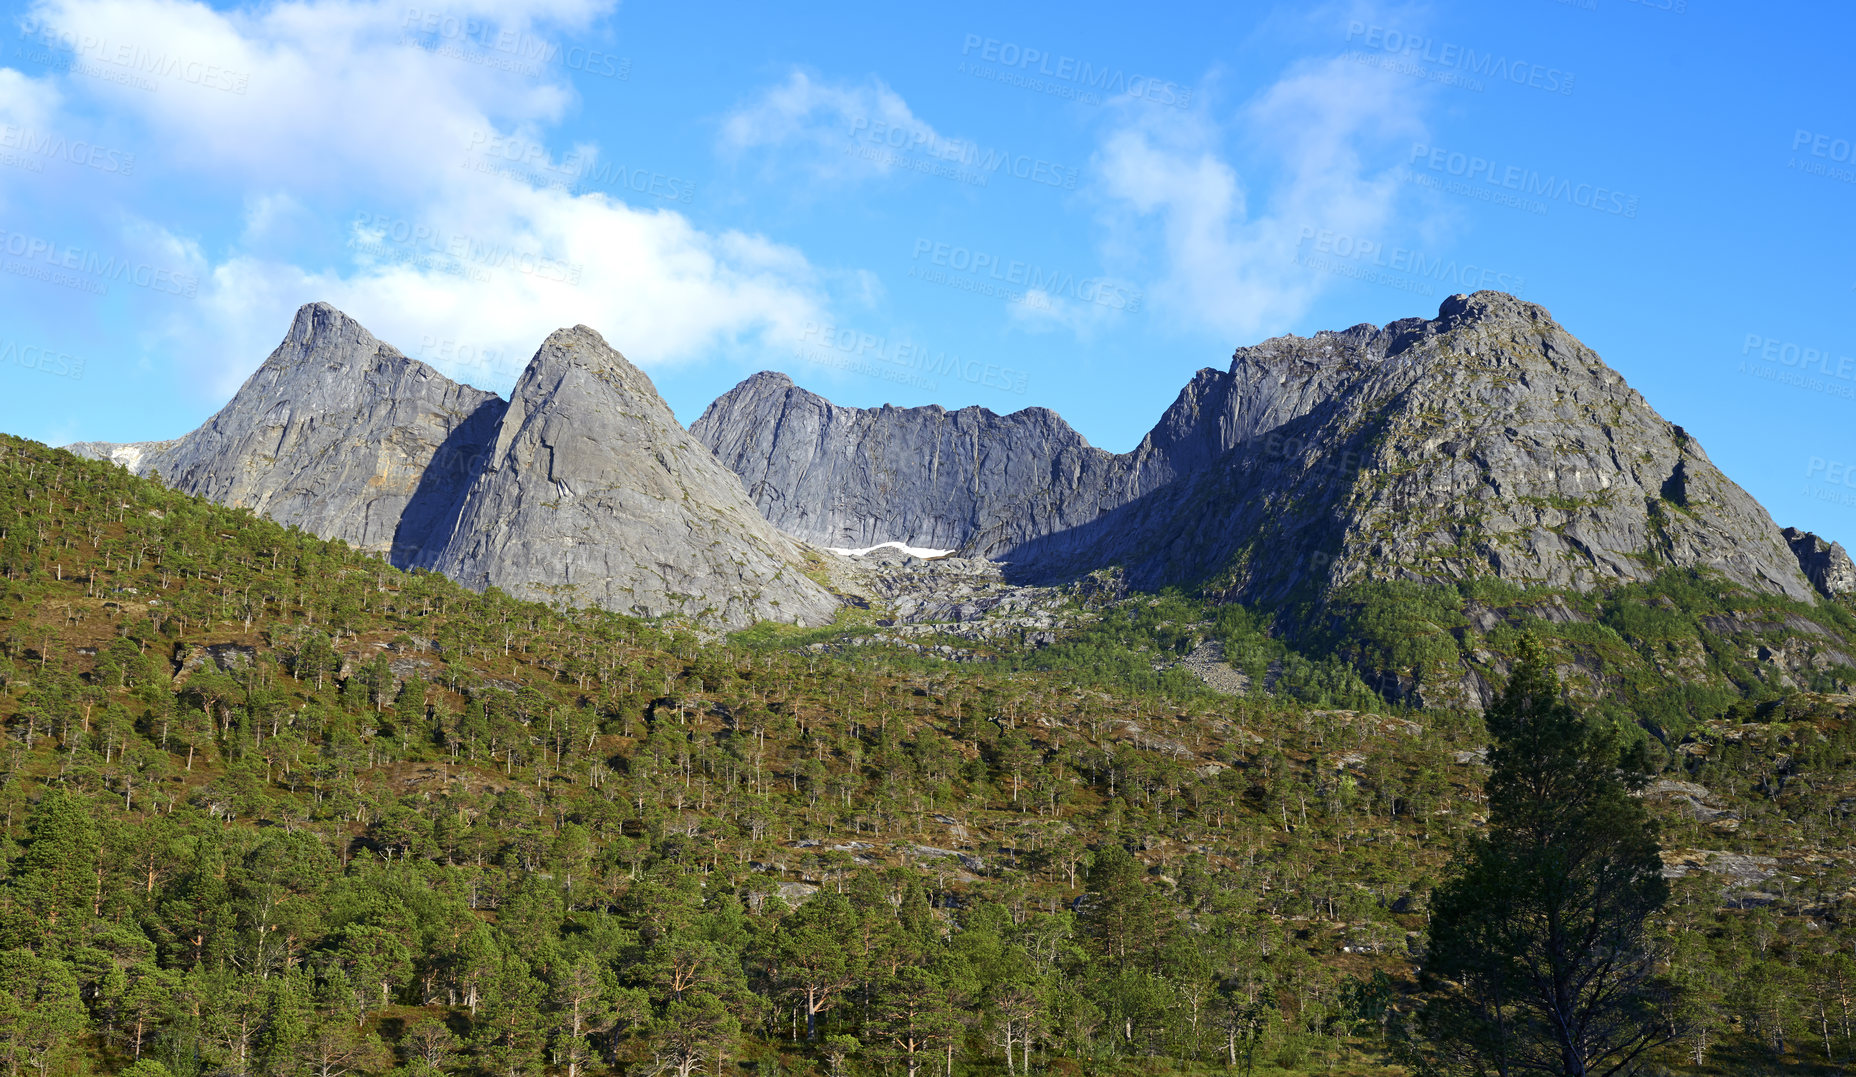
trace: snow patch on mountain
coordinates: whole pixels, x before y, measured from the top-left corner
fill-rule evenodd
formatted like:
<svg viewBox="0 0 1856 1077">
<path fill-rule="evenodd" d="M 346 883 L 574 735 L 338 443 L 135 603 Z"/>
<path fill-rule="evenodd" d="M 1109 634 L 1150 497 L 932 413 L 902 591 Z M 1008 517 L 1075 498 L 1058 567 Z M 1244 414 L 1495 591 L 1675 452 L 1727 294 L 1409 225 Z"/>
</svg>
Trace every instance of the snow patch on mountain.
<svg viewBox="0 0 1856 1077">
<path fill-rule="evenodd" d="M 952 549 L 938 549 L 912 546 L 898 541 L 889 541 L 862 548 L 825 547 L 830 552 L 845 556 L 864 556 L 881 549 L 890 548 L 896 549 L 907 555 L 925 559 L 944 557 L 954 552 Z"/>
</svg>

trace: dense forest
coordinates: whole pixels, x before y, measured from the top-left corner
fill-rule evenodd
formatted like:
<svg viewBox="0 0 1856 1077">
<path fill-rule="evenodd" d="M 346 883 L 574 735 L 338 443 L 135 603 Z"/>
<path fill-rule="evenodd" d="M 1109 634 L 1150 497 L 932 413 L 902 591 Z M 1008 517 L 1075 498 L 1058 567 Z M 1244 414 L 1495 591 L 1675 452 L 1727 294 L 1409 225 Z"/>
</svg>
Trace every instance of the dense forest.
<svg viewBox="0 0 1856 1077">
<path fill-rule="evenodd" d="M 1659 974 L 1672 986 L 1668 1043 L 1649 1061 L 1678 1073 L 1839 1072 L 1856 1054 L 1855 700 L 1848 696 L 1850 611 L 1798 609 L 1679 573 L 1609 596 L 1552 596 L 1493 597 L 1479 589 L 1360 588 L 1291 648 L 1260 613 L 1175 594 L 1088 599 L 1084 626 L 1052 647 L 998 649 L 954 663 L 843 631 L 761 627 L 725 640 L 591 610 L 560 610 L 468 590 L 40 445 L 0 438 L 0 1050 L 11 1073 L 253 1074 L 888 1074 L 1415 1072 L 1427 1063 L 1412 1041 L 1435 892 L 1489 820 L 1483 717 L 1427 701 L 1424 688 L 1539 639 L 1562 664 L 1574 699 L 1645 770 L 1636 792 L 1656 819 L 1670 893 L 1652 920 Z M 1760 611 L 1833 657 L 1789 674 L 1722 626 Z M 1215 693 L 1177 660 L 1214 638 L 1256 687 L 1243 696 Z M 1463 625 L 1492 601 L 1543 613 L 1470 637 Z"/>
</svg>

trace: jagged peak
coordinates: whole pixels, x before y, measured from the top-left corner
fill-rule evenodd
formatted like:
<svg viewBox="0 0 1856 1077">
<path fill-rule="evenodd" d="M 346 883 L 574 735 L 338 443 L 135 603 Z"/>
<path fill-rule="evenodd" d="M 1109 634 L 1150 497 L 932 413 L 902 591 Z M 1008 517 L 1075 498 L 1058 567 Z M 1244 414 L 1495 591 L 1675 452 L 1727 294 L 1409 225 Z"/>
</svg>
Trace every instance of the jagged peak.
<svg viewBox="0 0 1856 1077">
<path fill-rule="evenodd" d="M 785 373 L 771 370 L 763 370 L 751 375 L 736 386 L 735 391 L 750 389 L 770 389 L 783 390 L 797 387 L 793 380 Z"/>
<path fill-rule="evenodd" d="M 346 366 L 346 358 L 356 353 L 416 366 L 434 376 L 442 377 L 437 371 L 406 356 L 392 345 L 378 339 L 360 322 L 327 301 L 315 301 L 299 306 L 283 339 L 248 381 L 245 388 L 276 383 L 270 379 L 285 378 L 293 381 L 305 378 L 319 379 L 327 376 L 327 360 L 338 359 Z"/>
<path fill-rule="evenodd" d="M 763 370 L 748 376 L 719 397 L 710 405 L 711 409 L 717 406 L 746 399 L 779 399 L 796 393 L 802 399 L 811 399 L 827 407 L 833 406 L 831 401 L 808 389 L 797 385 L 790 376 L 782 372 L 770 370 Z"/>
<path fill-rule="evenodd" d="M 285 341 L 312 347 L 320 340 L 331 334 L 354 336 L 358 335 L 373 339 L 373 335 L 360 322 L 327 301 L 316 301 L 303 304 L 297 309 Z"/>
<path fill-rule="evenodd" d="M 552 331 L 538 349 L 516 383 L 511 398 L 535 391 L 551 393 L 575 370 L 585 371 L 622 393 L 638 396 L 668 410 L 650 377 L 607 342 L 602 334 L 584 323 Z"/>
<path fill-rule="evenodd" d="M 253 404 L 253 393 L 260 401 L 282 392 L 394 392 L 393 386 L 408 379 L 427 384 L 437 392 L 455 389 L 487 399 L 499 395 L 450 378 L 434 367 L 375 337 L 363 324 L 327 301 L 314 301 L 299 306 L 283 339 L 253 372 L 219 415 Z"/>
<path fill-rule="evenodd" d="M 889 403 L 863 408 L 837 404 L 821 394 L 796 384 L 786 373 L 768 370 L 752 374 L 724 393 L 709 405 L 699 423 L 704 423 L 714 414 L 745 399 L 758 399 L 796 393 L 817 402 L 824 407 L 848 411 L 909 416 L 925 415 L 940 418 L 952 416 L 957 420 L 975 419 L 985 422 L 1001 419 L 1013 422 L 1051 424 L 1070 431 L 1080 442 L 1087 443 L 1080 433 L 1074 431 L 1058 412 L 1041 405 L 1029 405 L 1004 414 L 978 404 L 951 409 L 939 404 L 900 406 Z"/>
<path fill-rule="evenodd" d="M 550 333 L 537 352 L 537 361 L 543 357 L 594 366 L 620 364 L 629 369 L 637 369 L 596 330 L 583 323 L 570 327 L 560 328 Z"/>
<path fill-rule="evenodd" d="M 1481 322 L 1503 320 L 1533 325 L 1558 326 L 1546 308 L 1504 292 L 1486 290 L 1452 295 L 1442 300 L 1435 318 L 1415 316 L 1393 320 L 1382 326 L 1364 322 L 1341 330 L 1318 330 L 1309 336 L 1287 333 L 1235 349 L 1229 372 L 1235 375 L 1247 365 L 1318 364 L 1338 351 L 1373 360 L 1395 356 L 1431 334 Z"/>
<path fill-rule="evenodd" d="M 1435 322 L 1442 328 L 1452 328 L 1461 324 L 1485 321 L 1502 320 L 1557 324 L 1550 313 L 1542 306 L 1507 293 L 1493 290 L 1483 290 L 1472 293 L 1460 293 L 1447 297 L 1441 302 Z"/>
<path fill-rule="evenodd" d="M 816 400 L 826 408 L 833 407 L 830 402 L 796 386 L 788 376 L 776 371 L 764 370 L 752 374 L 710 402 L 690 429 L 694 432 L 721 420 L 722 416 L 737 409 L 752 408 L 757 402 L 786 398 L 789 394 L 798 393 Z"/>
<path fill-rule="evenodd" d="M 589 340 L 602 349 L 615 350 L 598 331 L 582 322 L 571 327 L 560 328 L 552 332 L 544 343 L 553 343 L 574 340 Z"/>
</svg>

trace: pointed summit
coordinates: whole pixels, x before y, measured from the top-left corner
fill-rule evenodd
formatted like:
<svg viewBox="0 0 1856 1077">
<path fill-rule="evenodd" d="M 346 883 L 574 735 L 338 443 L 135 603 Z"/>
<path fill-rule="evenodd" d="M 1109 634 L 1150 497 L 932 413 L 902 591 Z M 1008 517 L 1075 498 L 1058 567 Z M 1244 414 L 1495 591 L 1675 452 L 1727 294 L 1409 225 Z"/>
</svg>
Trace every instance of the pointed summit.
<svg viewBox="0 0 1856 1077">
<path fill-rule="evenodd" d="M 355 332 L 372 336 L 358 322 L 333 305 L 325 301 L 316 301 L 303 304 L 294 315 L 291 326 L 285 337 L 285 342 L 311 346 L 318 337 L 332 333 Z"/>
<path fill-rule="evenodd" d="M 716 401 L 692 430 L 745 480 L 767 518 L 801 537 L 838 547 L 897 541 L 1007 559 L 1017 574 L 1042 580 L 1119 563 L 1138 587 L 1212 582 L 1222 595 L 1273 604 L 1364 578 L 1446 582 L 1490 576 L 1520 584 L 1581 589 L 1651 578 L 1664 567 L 1707 567 L 1752 590 L 1812 601 L 1816 591 L 1765 510 L 1712 465 L 1696 440 L 1661 418 L 1624 379 L 1532 302 L 1486 290 L 1443 299 L 1436 316 L 1272 339 L 1236 350 L 1229 371 L 1199 370 L 1139 447 L 1119 456 L 1088 448 L 1060 421 L 964 412 L 845 408 L 772 379 L 750 379 Z"/>
<path fill-rule="evenodd" d="M 174 441 L 97 447 L 92 454 L 120 461 L 142 475 L 156 470 L 168 486 L 233 506 L 248 507 L 275 520 L 404 563 L 427 543 L 427 532 L 455 506 L 457 487 L 468 481 L 471 445 L 487 440 L 503 405 L 496 395 L 456 383 L 377 339 L 361 324 L 325 301 L 299 307 L 283 340 L 226 405 L 198 429 Z"/>
<path fill-rule="evenodd" d="M 431 368 L 407 357 L 396 348 L 379 340 L 359 322 L 331 304 L 320 301 L 299 306 L 283 339 L 248 382 L 264 380 L 268 371 L 270 378 L 303 373 L 313 378 L 340 372 L 365 372 L 383 360 L 396 366 L 409 365 L 437 374 Z"/>
<path fill-rule="evenodd" d="M 300 306 L 283 340 L 225 407 L 200 428 L 174 441 L 131 444 L 85 443 L 72 449 L 146 474 L 157 470 L 169 485 L 389 557 L 397 566 L 434 568 L 478 588 L 496 585 L 526 597 L 564 600 L 649 616 L 680 613 L 732 628 L 764 619 L 815 624 L 829 620 L 838 603 L 802 573 L 805 551 L 755 512 L 737 478 L 680 427 L 648 377 L 584 324 L 551 333 L 517 382 L 512 402 L 458 383 L 378 340 L 358 322 L 324 301 Z"/>
<path fill-rule="evenodd" d="M 495 586 L 524 597 L 594 605 L 647 616 L 680 613 L 734 628 L 765 619 L 816 624 L 829 620 L 837 601 L 802 574 L 803 550 L 765 521 L 748 500 L 740 480 L 679 425 L 649 379 L 590 328 L 578 326 L 550 334 L 518 380 L 481 473 L 468 492 L 443 551 L 428 565 L 474 588 Z"/>
</svg>

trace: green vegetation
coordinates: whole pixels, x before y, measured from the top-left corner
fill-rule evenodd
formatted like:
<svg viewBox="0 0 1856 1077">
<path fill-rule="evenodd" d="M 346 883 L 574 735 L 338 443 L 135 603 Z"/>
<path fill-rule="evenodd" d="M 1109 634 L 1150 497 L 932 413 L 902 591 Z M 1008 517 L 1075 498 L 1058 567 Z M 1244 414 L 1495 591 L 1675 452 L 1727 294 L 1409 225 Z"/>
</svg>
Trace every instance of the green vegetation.
<svg viewBox="0 0 1856 1077">
<path fill-rule="evenodd" d="M 1529 646 L 1502 696 L 1485 716 L 1492 735 L 1488 828 L 1472 839 L 1457 871 L 1437 890 L 1420 979 L 1426 994 L 1418 1016 L 1425 1068 L 1469 1074 L 1530 1072 L 1598 1077 L 1639 1071 L 1644 1055 L 1672 1039 L 1677 1028 L 1667 981 L 1659 975 L 1648 924 L 1669 899 L 1654 824 L 1635 793 L 1648 783 L 1643 755 L 1563 702 L 1556 679 L 1538 648 Z"/>
<path fill-rule="evenodd" d="M 864 624 L 809 631 L 764 627 L 723 642 L 595 611 L 564 611 L 464 589 L 36 445 L 5 438 L 0 458 L 0 1049 L 12 1072 L 168 1074 L 648 1074 L 1387 1073 L 1407 1056 L 1433 887 L 1484 824 L 1483 723 L 1430 697 L 1477 669 L 1499 686 L 1525 631 L 1542 637 L 1580 692 L 1657 777 L 1643 802 L 1662 821 L 1665 856 L 1685 874 L 1650 927 L 1663 974 L 1684 990 L 1680 1036 L 1655 1061 L 1695 1072 L 1832 1069 L 1856 1055 L 1849 1011 L 1856 748 L 1850 699 L 1801 689 L 1837 687 L 1848 614 L 1728 594 L 1697 578 L 1594 596 L 1377 587 L 1338 603 L 1334 626 L 1290 648 L 1264 614 L 1173 595 L 1127 597 L 1057 644 L 946 663 L 874 641 Z M 1210 638 L 1265 691 L 1217 696 L 1174 664 Z M 1620 593 L 1671 613 L 1612 616 Z M 1795 668 L 1747 652 L 1751 640 L 1800 660 Z M 1586 619 L 1523 615 L 1553 600 Z"/>
</svg>

